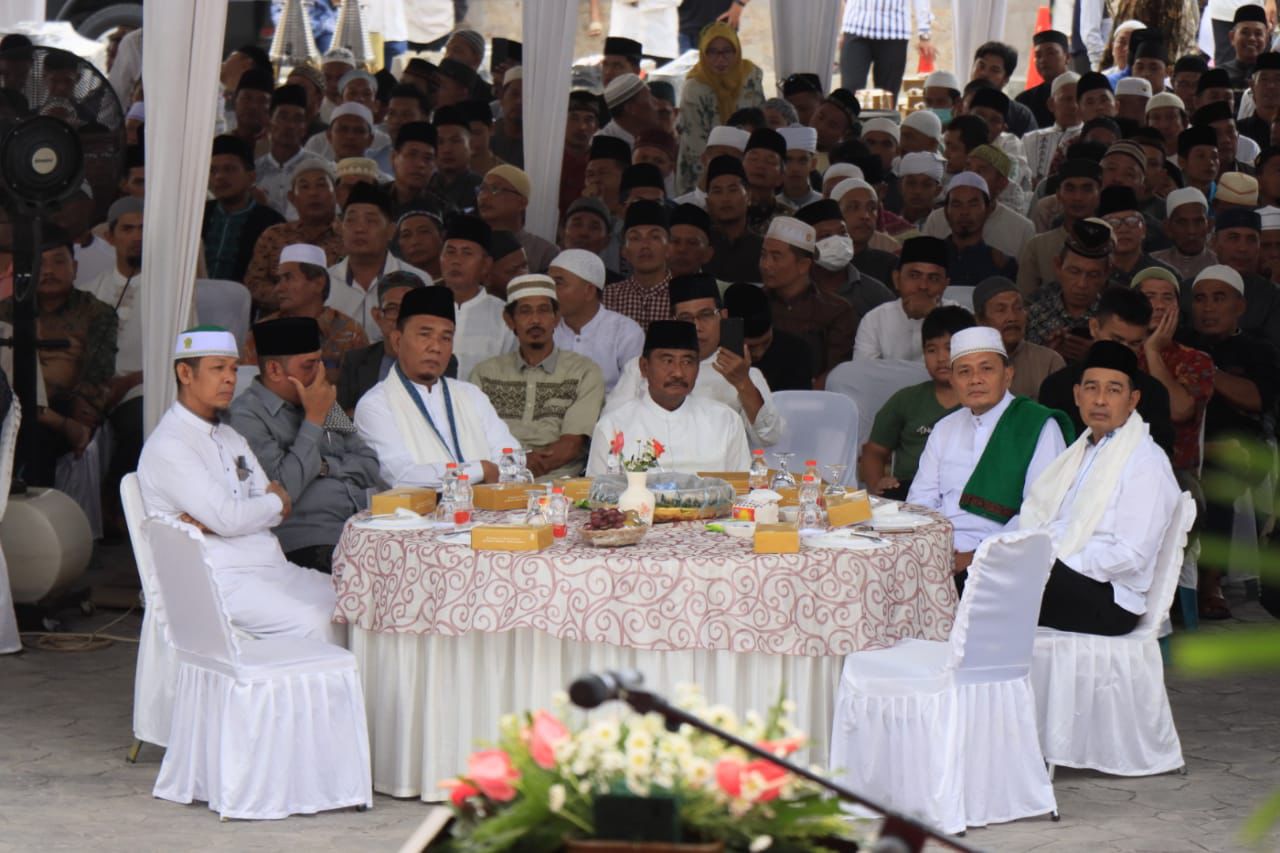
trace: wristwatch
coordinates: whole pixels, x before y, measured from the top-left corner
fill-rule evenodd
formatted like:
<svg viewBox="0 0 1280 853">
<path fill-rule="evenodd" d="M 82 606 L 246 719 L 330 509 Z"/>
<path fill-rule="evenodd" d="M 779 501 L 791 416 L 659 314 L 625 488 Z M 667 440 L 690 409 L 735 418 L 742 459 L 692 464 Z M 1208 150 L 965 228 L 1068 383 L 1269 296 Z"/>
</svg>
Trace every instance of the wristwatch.
<svg viewBox="0 0 1280 853">
<path fill-rule="evenodd" d="M 328 477 L 330 472 L 329 464 L 326 458 L 322 457 L 319 474 L 318 476 L 322 478 Z"/>
</svg>

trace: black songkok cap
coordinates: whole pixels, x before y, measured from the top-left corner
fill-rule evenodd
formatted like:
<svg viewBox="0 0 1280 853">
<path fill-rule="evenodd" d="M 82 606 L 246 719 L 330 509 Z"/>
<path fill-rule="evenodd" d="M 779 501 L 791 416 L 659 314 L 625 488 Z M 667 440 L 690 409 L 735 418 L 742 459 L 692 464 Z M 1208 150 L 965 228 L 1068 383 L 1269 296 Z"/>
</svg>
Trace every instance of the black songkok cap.
<svg viewBox="0 0 1280 853">
<path fill-rule="evenodd" d="M 659 202 L 650 200 L 638 200 L 628 205 L 626 209 L 623 232 L 635 227 L 646 226 L 656 226 L 669 230 L 669 220 L 665 205 Z"/>
<path fill-rule="evenodd" d="M 1112 213 L 1124 211 L 1135 211 L 1140 209 L 1136 194 L 1132 188 L 1126 186 L 1114 185 L 1103 189 L 1101 193 L 1097 216 L 1102 217 Z"/>
<path fill-rule="evenodd" d="M 1260 54 L 1255 63 L 1252 74 L 1265 70 L 1280 70 L 1280 52 L 1269 51 Z"/>
<path fill-rule="evenodd" d="M 1033 35 L 1033 45 L 1037 46 L 1042 44 L 1051 43 L 1057 44 L 1069 52 L 1069 39 L 1067 35 L 1059 31 L 1053 30 L 1046 30 Z"/>
<path fill-rule="evenodd" d="M 1261 232 L 1261 221 L 1260 214 L 1255 210 L 1243 207 L 1232 207 L 1220 211 L 1215 217 L 1215 232 L 1233 228 L 1246 228 Z"/>
<path fill-rule="evenodd" d="M 631 164 L 631 147 L 624 140 L 610 136 L 598 135 L 592 138 L 589 151 L 588 160 L 611 159 L 620 163 L 624 168 Z"/>
<path fill-rule="evenodd" d="M 403 72 L 414 76 L 430 78 L 439 68 L 433 63 L 420 57 L 416 57 L 408 61 Z"/>
<path fill-rule="evenodd" d="M 669 223 L 671 228 L 680 225 L 688 225 L 699 229 L 710 237 L 711 224 L 709 215 L 703 208 L 691 203 L 681 203 L 671 213 Z"/>
<path fill-rule="evenodd" d="M 661 172 L 656 165 L 649 163 L 640 163 L 628 166 L 622 173 L 620 187 L 620 192 L 625 194 L 629 190 L 639 187 L 647 187 L 665 190 L 665 184 Z"/>
<path fill-rule="evenodd" d="M 699 299 L 713 299 L 717 307 L 722 307 L 721 294 L 716 280 L 713 276 L 701 273 L 687 275 L 676 276 L 669 282 L 669 291 L 670 303 L 673 313 L 677 305 L 681 303 Z"/>
<path fill-rule="evenodd" d="M 287 356 L 313 353 L 321 350 L 321 338 L 319 326 L 316 320 L 310 317 L 286 317 L 260 322 L 253 326 L 253 336 L 256 350 L 259 356 Z"/>
<path fill-rule="evenodd" d="M 744 153 L 755 149 L 763 149 L 772 151 L 785 161 L 787 147 L 785 139 L 775 130 L 771 128 L 761 128 L 756 130 L 751 134 L 745 147 Z"/>
<path fill-rule="evenodd" d="M 1072 158 L 1065 161 L 1058 172 L 1059 182 L 1071 178 L 1085 178 L 1101 183 L 1102 171 L 1100 164 L 1092 160 L 1080 158 Z"/>
<path fill-rule="evenodd" d="M 1134 31 L 1130 37 L 1131 52 L 1130 61 L 1131 66 L 1136 59 L 1156 59 L 1168 63 L 1167 52 L 1164 41 L 1158 31 L 1147 29 Z"/>
<path fill-rule="evenodd" d="M 1230 105 L 1224 101 L 1215 101 L 1196 110 L 1191 118 L 1191 126 L 1207 126 L 1214 122 L 1233 119 L 1232 111 Z"/>
<path fill-rule="evenodd" d="M 223 134 L 214 138 L 212 146 L 211 156 L 224 155 L 230 155 L 239 158 L 247 170 L 255 170 L 253 147 L 246 141 L 236 136 L 228 134 Z"/>
<path fill-rule="evenodd" d="M 745 185 L 747 181 L 745 171 L 740 159 L 727 155 L 721 155 L 712 159 L 707 167 L 707 183 L 709 188 L 711 182 L 717 178 L 726 175 L 732 175 L 738 177 Z"/>
<path fill-rule="evenodd" d="M 459 215 L 450 218 L 445 230 L 445 240 L 463 240 L 478 244 L 487 253 L 491 253 L 492 230 L 488 224 L 478 216 L 468 215 Z"/>
<path fill-rule="evenodd" d="M 639 65 L 643 52 L 642 43 L 629 38 L 612 36 L 606 38 L 602 53 L 607 56 L 612 55 L 622 56 L 635 65 Z"/>
<path fill-rule="evenodd" d="M 1082 75 L 1077 83 L 1077 100 L 1081 100 L 1088 91 L 1103 89 L 1113 93 L 1113 88 L 1110 82 L 1106 76 L 1098 72 L 1091 71 Z"/>
<path fill-rule="evenodd" d="M 466 89 L 470 89 L 474 84 L 477 78 L 476 72 L 468 65 L 452 58 L 443 58 L 439 64 L 437 73 L 456 82 Z"/>
<path fill-rule="evenodd" d="M 270 71 L 254 66 L 243 72 L 236 86 L 236 92 L 243 90 L 253 90 L 273 93 L 275 88 L 273 76 Z"/>
<path fill-rule="evenodd" d="M 903 242 L 898 265 L 899 270 L 909 263 L 927 263 L 936 265 L 946 269 L 948 265 L 947 248 L 945 241 L 938 238 L 922 235 L 909 238 Z"/>
<path fill-rule="evenodd" d="M 487 101 L 479 100 L 466 100 L 455 105 L 457 109 L 462 111 L 468 123 L 483 123 L 489 125 L 495 123 L 492 108 Z"/>
<path fill-rule="evenodd" d="M 821 81 L 818 75 L 813 73 L 794 73 L 784 79 L 780 85 L 781 91 L 784 97 L 805 93 L 815 93 L 821 95 L 823 91 Z"/>
<path fill-rule="evenodd" d="M 1175 62 L 1173 72 L 1175 74 L 1188 72 L 1202 74 L 1208 70 L 1208 65 L 1204 58 L 1195 54 L 1189 54 L 1181 57 Z"/>
<path fill-rule="evenodd" d="M 1183 131 L 1178 136 L 1178 150 L 1180 160 L 1188 154 L 1193 147 L 1200 146 L 1217 146 L 1217 134 L 1214 128 L 1198 124 Z"/>
<path fill-rule="evenodd" d="M 343 208 L 344 215 L 355 204 L 368 204 L 378 207 L 387 218 L 391 219 L 391 204 L 387 193 L 374 184 L 363 181 L 353 185 Z"/>
<path fill-rule="evenodd" d="M 985 87 L 975 90 L 971 98 L 971 106 L 993 109 L 1001 115 L 1006 117 L 1009 108 L 1010 98 L 998 89 Z"/>
<path fill-rule="evenodd" d="M 1202 74 L 1197 84 L 1196 94 L 1200 94 L 1209 89 L 1216 88 L 1231 88 L 1231 84 L 1229 76 L 1226 70 L 1222 68 L 1214 68 L 1206 71 Z"/>
<path fill-rule="evenodd" d="M 419 142 L 435 148 L 437 144 L 437 130 L 435 125 L 424 121 L 416 121 L 403 124 L 397 133 L 394 143 L 394 147 L 397 152 L 406 144 L 410 142 Z"/>
<path fill-rule="evenodd" d="M 800 207 L 794 217 L 811 226 L 815 226 L 820 222 L 835 220 L 843 220 L 843 216 L 837 203 L 831 199 L 825 198 Z"/>
<path fill-rule="evenodd" d="M 698 344 L 696 327 L 693 323 L 673 320 L 655 320 L 648 325 L 643 350 L 646 355 L 654 350 L 661 349 L 690 350 L 697 352 L 699 348 Z"/>
<path fill-rule="evenodd" d="M 432 118 L 432 123 L 437 129 L 447 126 L 459 126 L 469 129 L 470 121 L 464 110 L 460 109 L 458 105 L 450 105 L 436 109 Z"/>
<path fill-rule="evenodd" d="M 1255 22 L 1260 23 L 1266 26 L 1268 23 L 1264 7 L 1250 2 L 1236 8 L 1232 22 L 1233 26 L 1245 22 Z"/>
<path fill-rule="evenodd" d="M 652 96 L 673 106 L 677 105 L 675 90 L 673 85 L 667 81 L 659 80 L 648 82 L 648 87 Z"/>
<path fill-rule="evenodd" d="M 1101 368 L 1114 370 L 1123 373 L 1130 378 L 1131 383 L 1137 378 L 1139 371 L 1137 355 L 1129 347 L 1111 340 L 1098 340 L 1090 346 L 1082 366 L 1081 377 L 1082 382 L 1084 372 L 1091 368 Z"/>
<path fill-rule="evenodd" d="M 494 230 L 491 235 L 489 246 L 489 252 L 494 260 L 499 260 L 523 248 L 513 232 L 506 230 Z"/>
<path fill-rule="evenodd" d="M 1108 225 L 1098 220 L 1084 219 L 1075 222 L 1066 241 L 1066 248 L 1073 253 L 1086 258 L 1103 258 L 1108 256 L 1114 247 L 1112 230 Z"/>
<path fill-rule="evenodd" d="M 452 292 L 445 286 L 428 286 L 411 289 L 402 299 L 399 314 L 400 322 L 416 315 L 430 315 L 440 317 L 456 323 L 455 307 Z"/>
<path fill-rule="evenodd" d="M 305 110 L 308 106 L 306 93 L 302 86 L 295 84 L 287 84 L 275 90 L 272 94 L 270 108 L 273 112 L 278 106 L 295 106 Z"/>
<path fill-rule="evenodd" d="M 833 91 L 827 96 L 826 101 L 835 105 L 845 111 L 851 122 L 855 122 L 861 111 L 860 103 L 852 92 L 844 88 L 840 88 Z"/>
<path fill-rule="evenodd" d="M 739 282 L 730 286 L 724 293 L 724 306 L 729 316 L 744 319 L 744 336 L 755 339 L 765 334 L 771 327 L 771 309 L 764 288 L 745 282 Z"/>
</svg>

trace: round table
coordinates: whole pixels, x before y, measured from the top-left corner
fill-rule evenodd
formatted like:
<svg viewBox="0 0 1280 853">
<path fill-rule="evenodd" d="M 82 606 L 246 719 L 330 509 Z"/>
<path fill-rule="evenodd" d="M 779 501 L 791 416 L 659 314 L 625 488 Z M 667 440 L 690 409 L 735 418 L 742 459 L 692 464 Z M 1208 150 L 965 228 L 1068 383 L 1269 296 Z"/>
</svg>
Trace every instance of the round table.
<svg viewBox="0 0 1280 853">
<path fill-rule="evenodd" d="M 337 595 L 336 619 L 351 625 L 351 646 L 358 659 L 369 717 L 375 791 L 396 796 L 439 797 L 438 783 L 457 774 L 476 745 L 495 739 L 502 714 L 545 707 L 574 677 L 591 670 L 629 668 L 643 672 L 653 689 L 670 692 L 679 683 L 699 683 L 708 699 L 742 712 L 766 710 L 784 687 L 798 707 L 794 719 L 812 738 L 809 760 L 824 763 L 843 655 L 912 637 L 941 640 L 948 636 L 957 599 L 951 576 L 952 528 L 941 516 L 909 533 L 883 535 L 890 544 L 871 550 L 804 549 L 798 554 L 754 554 L 751 542 L 705 531 L 703 523 L 656 525 L 636 547 L 593 549 L 573 533 L 542 552 L 472 551 L 467 545 L 442 543 L 434 529 L 390 530 L 364 526 L 364 513 L 349 520 L 334 554 L 333 571 Z M 585 523 L 585 513 L 574 512 L 570 528 Z M 478 521 L 492 520 L 499 515 L 480 513 Z"/>
</svg>

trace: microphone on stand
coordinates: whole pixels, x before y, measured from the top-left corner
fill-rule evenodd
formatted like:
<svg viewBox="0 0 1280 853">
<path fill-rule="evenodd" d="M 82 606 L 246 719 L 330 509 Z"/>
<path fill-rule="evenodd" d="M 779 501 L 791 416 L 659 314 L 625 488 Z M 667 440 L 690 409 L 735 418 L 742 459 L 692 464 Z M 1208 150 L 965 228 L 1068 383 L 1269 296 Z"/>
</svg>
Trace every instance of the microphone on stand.
<svg viewBox="0 0 1280 853">
<path fill-rule="evenodd" d="M 641 688 L 643 684 L 643 675 L 636 670 L 625 670 L 619 671 L 607 670 L 597 674 L 588 674 L 573 680 L 568 690 L 571 701 L 580 708 L 589 709 L 595 708 L 607 701 L 616 700 L 625 700 L 627 691 Z"/>
</svg>

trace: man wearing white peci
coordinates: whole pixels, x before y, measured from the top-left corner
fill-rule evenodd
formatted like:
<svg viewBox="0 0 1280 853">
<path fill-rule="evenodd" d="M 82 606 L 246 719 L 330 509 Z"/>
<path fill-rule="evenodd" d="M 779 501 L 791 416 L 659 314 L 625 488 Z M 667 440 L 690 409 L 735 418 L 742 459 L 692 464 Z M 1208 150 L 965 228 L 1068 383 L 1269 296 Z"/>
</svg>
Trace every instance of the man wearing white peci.
<svg viewBox="0 0 1280 853">
<path fill-rule="evenodd" d="M 1110 341 L 1096 341 L 1088 351 L 1074 396 L 1087 429 L 1083 435 L 1048 467 L 1034 483 L 1022 507 L 1021 528 L 1046 527 L 1053 537 L 1056 559 L 1043 595 L 1039 624 L 1060 630 L 1111 636 L 1130 633 L 1146 609 L 1145 597 L 1152 583 L 1158 551 L 1180 494 L 1166 453 L 1151 438 L 1149 428 L 1136 411 L 1140 395 L 1134 383 L 1140 369 L 1137 357 L 1127 346 Z"/>
<path fill-rule="evenodd" d="M 346 629 L 330 621 L 336 599 L 329 576 L 289 563 L 271 530 L 289 516 L 292 506 L 287 490 L 278 482 L 269 481 L 246 439 L 219 418 L 229 408 L 235 388 L 238 348 L 233 334 L 216 326 L 201 326 L 178 334 L 174 354 L 174 368 L 178 383 L 178 397 L 144 445 L 138 469 L 142 499 L 148 516 L 175 519 L 199 527 L 214 581 L 235 627 L 255 636 L 302 636 L 342 644 Z"/>
</svg>

